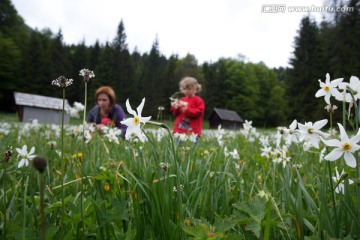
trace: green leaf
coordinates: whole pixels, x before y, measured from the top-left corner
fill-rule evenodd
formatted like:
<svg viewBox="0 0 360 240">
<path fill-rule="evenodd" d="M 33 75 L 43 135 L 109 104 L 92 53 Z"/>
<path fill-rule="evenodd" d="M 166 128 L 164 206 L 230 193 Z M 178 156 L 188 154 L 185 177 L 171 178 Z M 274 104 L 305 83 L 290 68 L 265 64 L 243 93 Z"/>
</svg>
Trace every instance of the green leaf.
<svg viewBox="0 0 360 240">
<path fill-rule="evenodd" d="M 245 227 L 245 229 L 254 233 L 256 237 L 260 238 L 262 230 L 261 231 L 261 226 L 257 223 L 254 221 L 252 222 Z"/>
</svg>

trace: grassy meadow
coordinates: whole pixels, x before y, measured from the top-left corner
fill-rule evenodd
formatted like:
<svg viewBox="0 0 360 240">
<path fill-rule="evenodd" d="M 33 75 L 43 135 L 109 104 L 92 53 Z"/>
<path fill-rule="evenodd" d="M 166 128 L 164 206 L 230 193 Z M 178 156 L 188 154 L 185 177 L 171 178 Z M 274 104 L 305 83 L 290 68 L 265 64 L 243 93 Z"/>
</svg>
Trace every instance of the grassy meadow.
<svg viewBox="0 0 360 240">
<path fill-rule="evenodd" d="M 0 138 L 2 149 L 6 156 L 8 146 L 12 146 L 13 155 L 1 164 L 1 232 L 3 239 L 217 239 L 357 239 L 360 235 L 359 211 L 360 201 L 358 184 L 350 184 L 351 179 L 358 181 L 357 171 L 346 166 L 344 161 L 321 161 L 321 148 L 305 148 L 303 143 L 291 141 L 292 133 L 286 127 L 260 132 L 248 122 L 238 131 L 204 129 L 203 137 L 196 143 L 186 136 L 175 137 L 165 128 L 147 124 L 142 128 L 147 137 L 146 142 L 124 140 L 118 137 L 118 142 L 104 132 L 92 131 L 89 139 L 84 141 L 82 124 L 65 125 L 63 135 L 61 126 L 32 123 L 19 123 L 10 117 L 0 121 Z M 346 171 L 341 178 L 333 181 L 337 169 Z M 29 165 L 19 166 L 19 161 L 29 156 Z M 335 191 L 340 183 L 344 193 Z M 30 154 L 32 146 L 35 151 Z M 26 146 L 26 154 L 22 150 Z"/>
<path fill-rule="evenodd" d="M 274 129 L 258 130 L 246 119 L 242 130 L 233 131 L 220 128 L 211 130 L 205 125 L 201 138 L 192 135 L 172 134 L 171 122 L 153 121 L 141 116 L 142 109 L 146 107 L 145 97 L 135 112 L 127 102 L 126 108 L 130 116 L 126 121 L 128 128 L 124 140 L 119 129 L 108 127 L 98 129 L 93 125 L 74 118 L 69 125 L 40 124 L 35 121 L 21 124 L 13 114 L 1 114 L 0 125 L 0 144 L 3 155 L 0 170 L 0 221 L 1 239 L 129 239 L 149 240 L 214 239 L 312 239 L 360 239 L 360 199 L 359 134 L 357 109 L 346 108 L 348 103 L 354 103 L 354 95 L 345 92 L 360 85 L 360 80 L 356 78 L 342 86 L 339 79 L 331 83 L 328 75 L 326 82 L 321 82 L 316 97 L 324 97 L 330 118 L 311 122 L 300 123 L 295 120 L 288 126 L 280 126 Z M 332 115 L 337 108 L 329 103 L 330 96 L 342 101 L 343 123 L 332 122 Z M 65 100 L 65 88 L 72 84 L 67 78 L 61 77 L 51 83 L 62 88 Z M 338 86 L 345 91 L 334 90 Z"/>
</svg>

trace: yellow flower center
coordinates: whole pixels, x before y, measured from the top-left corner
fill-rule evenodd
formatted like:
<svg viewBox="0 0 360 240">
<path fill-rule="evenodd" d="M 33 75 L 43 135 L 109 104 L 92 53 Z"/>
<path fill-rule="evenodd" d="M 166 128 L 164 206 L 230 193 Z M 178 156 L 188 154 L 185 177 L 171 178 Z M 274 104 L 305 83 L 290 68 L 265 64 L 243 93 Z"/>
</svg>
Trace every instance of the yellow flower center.
<svg viewBox="0 0 360 240">
<path fill-rule="evenodd" d="M 191 219 L 187 218 L 185 220 L 185 225 L 190 226 L 190 220 Z"/>
<path fill-rule="evenodd" d="M 309 128 L 308 131 L 309 134 L 312 134 L 313 132 L 313 128 Z"/>
<path fill-rule="evenodd" d="M 133 120 L 133 122 L 136 126 L 137 125 L 140 123 L 140 120 L 138 116 L 135 116 Z"/>
<path fill-rule="evenodd" d="M 352 148 L 351 144 L 349 143 L 344 143 L 342 147 L 344 151 L 349 152 Z"/>
<path fill-rule="evenodd" d="M 331 88 L 327 85 L 326 84 L 323 88 L 324 91 L 328 92 L 330 89 Z"/>
</svg>

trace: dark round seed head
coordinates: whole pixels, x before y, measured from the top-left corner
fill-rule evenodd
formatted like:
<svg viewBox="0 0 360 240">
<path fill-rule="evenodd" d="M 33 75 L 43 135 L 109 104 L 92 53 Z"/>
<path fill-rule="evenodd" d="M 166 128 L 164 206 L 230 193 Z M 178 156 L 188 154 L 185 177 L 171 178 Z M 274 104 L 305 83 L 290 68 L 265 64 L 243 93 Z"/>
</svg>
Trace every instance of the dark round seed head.
<svg viewBox="0 0 360 240">
<path fill-rule="evenodd" d="M 34 157 L 32 161 L 33 167 L 41 173 L 42 173 L 46 170 L 47 164 L 47 160 L 43 157 L 38 156 Z"/>
</svg>

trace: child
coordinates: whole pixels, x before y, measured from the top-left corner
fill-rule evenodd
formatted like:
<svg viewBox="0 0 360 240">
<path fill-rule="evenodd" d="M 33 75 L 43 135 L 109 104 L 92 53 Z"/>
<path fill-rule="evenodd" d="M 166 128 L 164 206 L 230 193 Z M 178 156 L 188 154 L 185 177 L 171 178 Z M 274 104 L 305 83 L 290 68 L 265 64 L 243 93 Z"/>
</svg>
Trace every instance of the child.
<svg viewBox="0 0 360 240">
<path fill-rule="evenodd" d="M 205 106 L 204 102 L 201 97 L 195 95 L 201 91 L 201 86 L 194 77 L 186 77 L 181 80 L 179 84 L 180 90 L 185 96 L 176 101 L 172 102 L 170 111 L 175 115 L 174 128 L 174 133 L 194 133 L 200 137 L 201 135 Z"/>
</svg>

